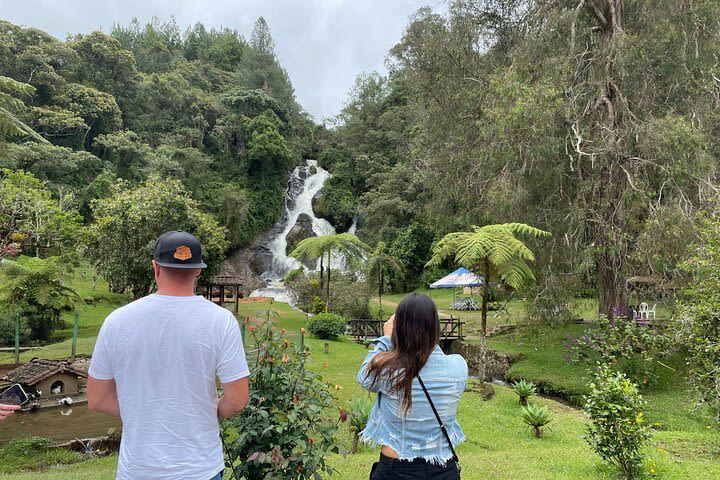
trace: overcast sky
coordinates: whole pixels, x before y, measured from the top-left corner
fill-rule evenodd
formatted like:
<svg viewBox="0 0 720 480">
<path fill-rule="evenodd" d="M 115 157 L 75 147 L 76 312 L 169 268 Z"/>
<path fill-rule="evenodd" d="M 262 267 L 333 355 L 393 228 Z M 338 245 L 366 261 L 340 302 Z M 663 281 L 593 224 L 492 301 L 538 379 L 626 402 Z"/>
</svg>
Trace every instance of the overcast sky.
<svg viewBox="0 0 720 480">
<path fill-rule="evenodd" d="M 248 39 L 256 18 L 262 15 L 269 24 L 276 46 L 276 53 L 289 74 L 299 102 L 317 121 L 339 113 L 358 74 L 371 71 L 386 72 L 384 64 L 388 50 L 399 41 L 411 15 L 420 7 L 429 5 L 436 9 L 444 9 L 444 0 L 122 0 L 0 0 L 0 18 L 16 24 L 37 27 L 61 39 L 72 33 L 85 33 L 99 29 L 108 33 L 115 21 L 126 25 L 136 16 L 143 24 L 155 16 L 166 21 L 173 14 L 182 30 L 199 21 L 207 27 L 227 27 L 238 30 Z"/>
</svg>

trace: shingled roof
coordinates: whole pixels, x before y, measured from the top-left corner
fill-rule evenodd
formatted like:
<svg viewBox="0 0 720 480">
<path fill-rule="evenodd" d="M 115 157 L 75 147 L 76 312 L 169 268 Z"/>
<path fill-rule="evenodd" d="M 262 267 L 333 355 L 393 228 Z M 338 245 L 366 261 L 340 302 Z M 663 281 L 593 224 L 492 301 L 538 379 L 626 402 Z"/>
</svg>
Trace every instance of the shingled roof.
<svg viewBox="0 0 720 480">
<path fill-rule="evenodd" d="M 77 366 L 68 361 L 62 360 L 32 359 L 31 361 L 7 373 L 1 380 L 13 383 L 19 383 L 29 385 L 33 385 L 57 373 L 69 373 L 84 377 L 87 377 L 87 373 Z"/>
</svg>

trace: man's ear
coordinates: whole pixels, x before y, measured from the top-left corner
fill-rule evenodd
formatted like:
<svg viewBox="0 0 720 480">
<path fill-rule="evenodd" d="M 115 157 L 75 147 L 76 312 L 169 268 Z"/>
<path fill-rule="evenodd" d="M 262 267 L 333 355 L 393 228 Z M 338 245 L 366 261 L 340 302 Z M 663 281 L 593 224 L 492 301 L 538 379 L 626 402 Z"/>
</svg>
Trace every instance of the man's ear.
<svg viewBox="0 0 720 480">
<path fill-rule="evenodd" d="M 152 263 L 155 277 L 157 277 L 159 275 L 160 271 L 159 265 L 157 263 L 153 258 Z"/>
</svg>

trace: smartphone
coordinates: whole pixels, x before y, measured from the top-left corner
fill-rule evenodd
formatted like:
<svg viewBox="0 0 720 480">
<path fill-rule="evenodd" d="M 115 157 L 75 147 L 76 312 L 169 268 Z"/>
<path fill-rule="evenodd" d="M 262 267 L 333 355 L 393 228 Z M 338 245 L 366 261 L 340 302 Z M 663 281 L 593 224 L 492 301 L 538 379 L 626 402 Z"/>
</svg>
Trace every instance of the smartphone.
<svg viewBox="0 0 720 480">
<path fill-rule="evenodd" d="M 29 397 L 20 384 L 14 384 L 0 393 L 0 403 L 4 404 L 15 405 L 23 406 L 29 402 Z"/>
</svg>

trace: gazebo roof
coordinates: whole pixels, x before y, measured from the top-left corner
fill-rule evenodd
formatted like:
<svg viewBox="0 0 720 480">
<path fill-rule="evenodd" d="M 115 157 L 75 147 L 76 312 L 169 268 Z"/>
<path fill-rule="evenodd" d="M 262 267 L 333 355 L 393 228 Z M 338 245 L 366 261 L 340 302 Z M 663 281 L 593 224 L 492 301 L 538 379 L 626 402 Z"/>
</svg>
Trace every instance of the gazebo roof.
<svg viewBox="0 0 720 480">
<path fill-rule="evenodd" d="M 69 373 L 84 377 L 87 377 L 87 373 L 70 361 L 62 360 L 32 359 L 31 361 L 7 373 L 2 380 L 12 383 L 17 383 L 33 385 L 57 373 Z"/>
</svg>

